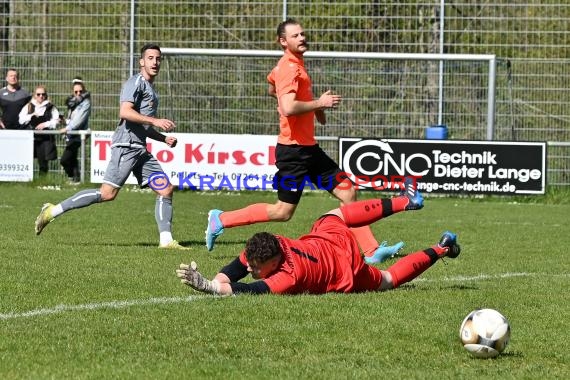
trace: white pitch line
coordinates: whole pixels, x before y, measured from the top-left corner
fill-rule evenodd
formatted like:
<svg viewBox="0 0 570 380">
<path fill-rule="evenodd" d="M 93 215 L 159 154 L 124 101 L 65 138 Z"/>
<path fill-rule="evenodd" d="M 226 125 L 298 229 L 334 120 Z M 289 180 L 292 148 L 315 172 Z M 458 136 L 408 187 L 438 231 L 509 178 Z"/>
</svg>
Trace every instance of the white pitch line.
<svg viewBox="0 0 570 380">
<path fill-rule="evenodd" d="M 429 279 L 419 278 L 412 280 L 415 282 L 440 282 L 444 281 L 453 282 L 464 282 L 484 280 L 502 279 L 506 278 L 525 277 L 532 277 L 539 276 L 556 278 L 554 277 L 570 278 L 570 273 L 560 274 L 529 273 L 525 272 L 507 272 L 507 273 L 491 275 L 485 274 L 481 274 L 474 276 L 462 276 L 446 277 L 439 279 Z"/>
<path fill-rule="evenodd" d="M 135 306 L 141 306 L 162 304 L 188 303 L 198 300 L 213 297 L 208 295 L 194 295 L 186 297 L 161 297 L 138 300 L 111 301 L 107 302 L 73 305 L 58 305 L 52 308 L 41 308 L 19 313 L 0 313 L 0 320 L 7 320 L 21 318 L 28 318 L 62 313 L 72 311 L 97 310 L 106 308 L 111 309 L 120 309 Z M 544 274 L 536 273 L 528 273 L 524 272 L 520 273 L 507 273 L 492 275 L 480 274 L 476 276 L 464 276 L 446 277 L 442 279 L 425 279 L 419 278 L 414 280 L 414 282 L 453 282 L 460 281 L 464 282 L 508 278 L 523 277 L 544 276 Z M 566 274 L 554 275 L 550 274 L 549 277 L 570 277 L 570 274 Z"/>
<path fill-rule="evenodd" d="M 467 281 L 465 282 L 471 281 L 484 280 L 504 278 L 525 277 L 529 277 L 539 275 L 536 273 L 529 273 L 524 272 L 520 273 L 506 273 L 494 275 L 481 274 L 474 276 L 463 276 L 445 277 L 442 279 L 418 279 L 414 281 L 427 281 L 431 282 L 448 281 Z"/>
<path fill-rule="evenodd" d="M 209 296 L 201 295 L 195 296 L 181 297 L 167 297 L 153 298 L 137 300 L 111 301 L 107 302 L 73 305 L 58 305 L 52 308 L 41 308 L 19 313 L 0 313 L 0 320 L 6 320 L 20 318 L 26 318 L 56 314 L 72 311 L 94 310 L 105 309 L 120 309 L 135 306 L 141 306 L 163 304 L 186 303 L 205 298 Z"/>
</svg>

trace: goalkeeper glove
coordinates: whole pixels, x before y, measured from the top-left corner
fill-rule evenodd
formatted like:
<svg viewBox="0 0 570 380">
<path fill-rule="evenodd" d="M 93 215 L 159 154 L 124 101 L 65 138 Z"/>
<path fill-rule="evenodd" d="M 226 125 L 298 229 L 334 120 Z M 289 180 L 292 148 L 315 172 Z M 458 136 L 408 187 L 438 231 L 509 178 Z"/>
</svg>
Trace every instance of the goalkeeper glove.
<svg viewBox="0 0 570 380">
<path fill-rule="evenodd" d="M 220 289 L 220 285 L 219 281 L 215 280 L 211 281 L 204 277 L 201 273 L 197 271 L 197 265 L 193 260 L 190 265 L 184 264 L 180 264 L 179 268 L 180 269 L 176 270 L 177 275 L 181 280 L 181 282 L 189 286 L 198 291 L 211 294 L 219 294 Z"/>
</svg>

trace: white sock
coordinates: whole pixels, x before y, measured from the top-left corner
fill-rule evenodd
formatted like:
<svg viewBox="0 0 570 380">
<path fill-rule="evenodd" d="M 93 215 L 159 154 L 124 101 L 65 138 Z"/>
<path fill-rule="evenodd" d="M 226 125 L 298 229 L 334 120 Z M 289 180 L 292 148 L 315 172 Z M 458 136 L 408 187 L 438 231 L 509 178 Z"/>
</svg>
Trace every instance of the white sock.
<svg viewBox="0 0 570 380">
<path fill-rule="evenodd" d="M 52 217 L 54 218 L 63 213 L 63 210 L 61 204 L 56 204 L 51 211 Z"/>
<path fill-rule="evenodd" d="M 168 244 L 173 241 L 172 233 L 169 231 L 162 231 L 164 232 L 160 232 L 160 245 L 163 246 Z"/>
</svg>

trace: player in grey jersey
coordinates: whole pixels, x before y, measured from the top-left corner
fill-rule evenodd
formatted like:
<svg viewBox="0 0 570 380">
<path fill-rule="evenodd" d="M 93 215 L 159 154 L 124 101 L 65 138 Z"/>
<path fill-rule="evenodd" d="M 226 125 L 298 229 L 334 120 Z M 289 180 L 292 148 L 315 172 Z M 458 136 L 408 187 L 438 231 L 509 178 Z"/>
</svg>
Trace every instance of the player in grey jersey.
<svg viewBox="0 0 570 380">
<path fill-rule="evenodd" d="M 141 48 L 140 72 L 127 80 L 123 86 L 120 97 L 120 121 L 112 137 L 111 156 L 100 189 L 83 190 L 56 205 L 45 203 L 35 222 L 35 231 L 38 236 L 49 222 L 60 215 L 68 211 L 115 199 L 131 172 L 137 179 L 139 186 L 148 187 L 151 174 L 164 171 L 153 155 L 146 150 L 146 139 L 149 138 L 166 143 L 169 147 L 175 147 L 177 138 L 159 133 L 154 127 L 170 133 L 175 127 L 175 123 L 168 119 L 157 118 L 158 97 L 152 85 L 159 72 L 161 61 L 161 51 L 159 45 L 147 44 Z M 171 228 L 173 209 L 172 204 L 173 188 L 165 175 L 162 186 L 153 188 L 157 194 L 155 215 L 160 237 L 159 247 L 170 249 L 190 249 L 181 245 L 172 237 Z"/>
</svg>

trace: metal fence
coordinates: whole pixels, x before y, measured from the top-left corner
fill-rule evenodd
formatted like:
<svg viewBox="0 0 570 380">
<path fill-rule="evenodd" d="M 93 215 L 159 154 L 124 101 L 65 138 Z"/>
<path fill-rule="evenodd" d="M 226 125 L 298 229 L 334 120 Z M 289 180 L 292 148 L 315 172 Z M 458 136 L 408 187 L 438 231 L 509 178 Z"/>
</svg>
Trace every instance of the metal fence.
<svg viewBox="0 0 570 380">
<path fill-rule="evenodd" d="M 91 129 L 113 130 L 118 117 L 118 96 L 122 82 L 131 74 L 136 63 L 136 51 L 144 42 L 153 41 L 174 48 L 277 49 L 274 41 L 275 27 L 286 16 L 296 17 L 304 24 L 312 51 L 337 51 L 415 53 L 494 54 L 498 57 L 496 107 L 496 140 L 544 140 L 561 144 L 549 146 L 549 165 L 559 174 L 549 174 L 549 183 L 570 184 L 570 148 L 563 143 L 570 140 L 570 26 L 570 3 L 563 1 L 523 1 L 498 0 L 491 3 L 471 1 L 300 1 L 210 0 L 157 2 L 153 0 L 87 0 L 75 2 L 64 0 L 11 0 L 0 3 L 0 67 L 18 67 L 24 87 L 30 89 L 39 84 L 45 84 L 55 104 L 63 108 L 64 100 L 70 91 L 72 76 L 81 75 L 92 93 L 93 106 Z M 172 59 L 157 82 L 164 112 L 172 112 L 183 133 L 217 130 L 235 133 L 240 123 L 251 133 L 276 133 L 275 104 L 264 95 L 264 78 L 275 61 L 238 62 L 216 62 L 220 70 L 206 72 L 200 64 Z M 318 130 L 318 134 L 332 136 L 356 133 L 367 136 L 381 134 L 387 137 L 417 136 L 426 125 L 434 122 L 428 99 L 423 108 L 406 108 L 406 104 L 425 101 L 427 88 L 415 83 L 422 68 L 391 64 L 378 73 L 375 67 L 353 67 L 350 62 L 320 61 L 309 64 L 317 91 L 330 87 L 345 90 L 347 101 L 356 103 L 370 99 L 370 92 L 379 92 L 377 78 L 383 78 L 381 94 L 370 112 L 384 115 L 356 123 L 335 123 L 331 129 Z M 464 105 L 463 110 L 447 105 L 442 116 L 453 133 L 471 128 L 470 138 L 481 139 L 480 125 L 472 122 L 472 111 L 485 88 L 481 67 L 446 65 L 445 78 L 450 90 L 456 86 L 458 91 L 448 92 L 447 101 Z M 238 96 L 239 80 L 231 81 L 227 73 L 238 65 L 258 76 L 254 85 L 258 92 L 247 104 Z M 185 71 L 200 72 L 201 82 L 180 83 L 179 90 L 169 86 Z M 171 101 L 175 95 L 190 95 L 187 106 L 176 106 Z M 200 88 L 216 89 L 216 96 L 200 96 Z M 235 98 L 228 96 L 236 90 Z"/>
</svg>

